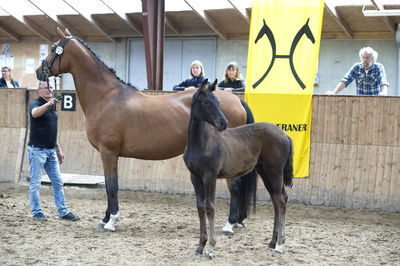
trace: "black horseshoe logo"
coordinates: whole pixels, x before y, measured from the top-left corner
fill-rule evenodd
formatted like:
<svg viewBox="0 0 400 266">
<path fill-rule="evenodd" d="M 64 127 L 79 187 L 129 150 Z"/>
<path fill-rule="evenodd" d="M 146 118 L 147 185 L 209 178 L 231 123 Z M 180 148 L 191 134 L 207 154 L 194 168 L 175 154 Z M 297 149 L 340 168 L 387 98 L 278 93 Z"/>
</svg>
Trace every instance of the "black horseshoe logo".
<svg viewBox="0 0 400 266">
<path fill-rule="evenodd" d="M 271 70 L 273 65 L 276 58 L 285 58 L 289 59 L 289 62 L 292 73 L 298 83 L 304 90 L 306 87 L 299 77 L 295 69 L 293 62 L 293 55 L 296 47 L 302 36 L 304 33 L 313 44 L 315 43 L 315 39 L 308 24 L 310 19 L 308 18 L 305 24 L 298 32 L 295 36 L 292 43 L 289 55 L 276 55 L 276 44 L 274 36 L 270 28 L 266 24 L 264 19 L 263 21 L 263 25 L 256 38 L 255 43 L 265 35 L 267 36 L 271 45 L 272 51 L 272 59 L 269 66 L 267 70 L 259 80 L 252 85 L 253 89 L 254 89 L 264 80 Z"/>
</svg>

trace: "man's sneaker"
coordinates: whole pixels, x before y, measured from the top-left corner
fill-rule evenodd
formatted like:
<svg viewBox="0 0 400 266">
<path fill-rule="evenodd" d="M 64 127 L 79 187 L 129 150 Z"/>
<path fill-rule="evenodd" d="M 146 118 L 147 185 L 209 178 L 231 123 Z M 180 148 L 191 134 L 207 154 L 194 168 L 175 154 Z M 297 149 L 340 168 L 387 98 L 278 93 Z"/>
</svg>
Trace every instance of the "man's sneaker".
<svg viewBox="0 0 400 266">
<path fill-rule="evenodd" d="M 38 213 L 33 216 L 33 220 L 34 219 L 41 221 L 47 221 L 47 219 L 43 213 L 41 212 Z"/>
<path fill-rule="evenodd" d="M 69 212 L 69 213 L 61 217 L 61 219 L 73 221 L 79 220 L 80 218 L 79 216 L 75 215 L 71 212 Z"/>
</svg>

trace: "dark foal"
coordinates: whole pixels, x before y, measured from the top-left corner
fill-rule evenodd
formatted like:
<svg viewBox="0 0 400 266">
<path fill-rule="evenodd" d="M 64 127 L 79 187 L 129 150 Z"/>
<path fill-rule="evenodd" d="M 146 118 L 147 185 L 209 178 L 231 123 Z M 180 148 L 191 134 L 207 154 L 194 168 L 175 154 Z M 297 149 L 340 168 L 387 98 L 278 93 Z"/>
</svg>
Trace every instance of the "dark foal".
<svg viewBox="0 0 400 266">
<path fill-rule="evenodd" d="M 216 243 L 214 225 L 214 218 L 215 212 L 214 207 L 216 183 L 216 178 L 230 178 L 244 175 L 251 172 L 255 167 L 270 195 L 274 208 L 274 226 L 272 239 L 268 246 L 278 253 L 282 253 L 283 245 L 285 241 L 285 216 L 288 197 L 284 186 L 292 186 L 293 171 L 292 162 L 293 149 L 291 139 L 278 127 L 269 123 L 256 123 L 235 128 L 227 129 L 228 121 L 222 112 L 219 105 L 219 99 L 211 93 L 216 89 L 217 80 L 210 89 L 206 81 L 198 91 L 193 95 L 190 115 L 187 146 L 184 155 L 184 161 L 191 174 L 191 179 L 196 195 L 196 201 L 200 224 L 200 235 L 199 244 L 194 254 L 202 254 L 208 240 L 208 246 L 204 253 L 205 258 L 213 258 L 213 249 Z M 209 223 L 209 236 L 207 233 L 206 216 Z"/>
</svg>

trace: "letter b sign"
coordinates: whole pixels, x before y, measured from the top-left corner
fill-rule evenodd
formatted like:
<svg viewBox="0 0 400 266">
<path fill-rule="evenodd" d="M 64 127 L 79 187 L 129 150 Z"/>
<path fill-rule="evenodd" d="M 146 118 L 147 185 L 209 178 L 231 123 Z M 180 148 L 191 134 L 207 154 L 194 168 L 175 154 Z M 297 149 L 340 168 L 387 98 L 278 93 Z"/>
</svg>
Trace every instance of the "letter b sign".
<svg viewBox="0 0 400 266">
<path fill-rule="evenodd" d="M 61 110 L 64 111 L 76 111 L 76 93 L 62 93 L 62 97 Z"/>
</svg>

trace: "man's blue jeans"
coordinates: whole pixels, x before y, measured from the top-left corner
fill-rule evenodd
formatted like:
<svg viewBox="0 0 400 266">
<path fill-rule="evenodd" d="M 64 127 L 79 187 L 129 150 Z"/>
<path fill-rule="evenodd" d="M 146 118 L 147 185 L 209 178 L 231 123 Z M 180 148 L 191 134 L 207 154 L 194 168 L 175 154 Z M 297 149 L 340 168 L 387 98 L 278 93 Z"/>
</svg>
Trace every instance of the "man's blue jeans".
<svg viewBox="0 0 400 266">
<path fill-rule="evenodd" d="M 40 205 L 40 189 L 41 183 L 42 169 L 45 170 L 49 178 L 52 183 L 53 194 L 56 207 L 58 211 L 58 215 L 61 217 L 65 215 L 69 212 L 65 202 L 65 198 L 63 188 L 63 182 L 61 178 L 61 174 L 58 160 L 55 149 L 47 149 L 35 147 L 28 146 L 28 156 L 30 167 L 30 182 L 29 191 L 30 205 L 32 212 L 32 216 L 36 215 L 37 213 L 42 212 Z"/>
</svg>

